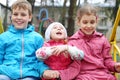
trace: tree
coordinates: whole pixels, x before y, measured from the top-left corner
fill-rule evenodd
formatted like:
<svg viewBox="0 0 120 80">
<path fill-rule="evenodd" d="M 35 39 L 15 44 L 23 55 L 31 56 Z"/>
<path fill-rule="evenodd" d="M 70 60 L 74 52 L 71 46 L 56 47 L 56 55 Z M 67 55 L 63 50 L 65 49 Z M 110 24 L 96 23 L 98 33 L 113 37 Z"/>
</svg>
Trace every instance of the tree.
<svg viewBox="0 0 120 80">
<path fill-rule="evenodd" d="M 26 0 L 31 4 L 32 8 L 32 14 L 34 10 L 34 6 L 35 0 Z M 31 20 L 30 25 L 32 22 Z"/>
<path fill-rule="evenodd" d="M 35 0 L 27 0 L 29 3 L 30 1 L 30 3 L 32 6 L 32 11 L 34 11 L 34 6 Z"/>
<path fill-rule="evenodd" d="M 116 0 L 116 4 L 114 8 L 113 9 L 113 15 L 112 13 L 111 17 L 113 20 L 114 23 L 117 13 L 118 9 L 120 5 L 118 4 L 120 4 L 120 0 Z"/>
<path fill-rule="evenodd" d="M 7 10 L 8 6 L 8 0 L 6 2 L 6 3 L 5 16 L 3 23 L 4 22 L 3 24 L 4 28 L 5 31 L 7 28 L 7 23 L 8 19 L 7 21 L 8 12 L 8 8 Z"/>
<path fill-rule="evenodd" d="M 67 30 L 68 36 L 69 36 L 73 35 L 74 31 L 75 19 L 76 8 L 76 4 L 77 0 L 70 0 L 70 6 L 68 12 L 68 26 Z"/>
<path fill-rule="evenodd" d="M 64 0 L 64 2 L 62 10 L 61 19 L 60 19 L 63 25 L 65 25 L 65 21 L 66 9 L 66 7 L 67 9 L 66 4 L 68 0 Z"/>
</svg>

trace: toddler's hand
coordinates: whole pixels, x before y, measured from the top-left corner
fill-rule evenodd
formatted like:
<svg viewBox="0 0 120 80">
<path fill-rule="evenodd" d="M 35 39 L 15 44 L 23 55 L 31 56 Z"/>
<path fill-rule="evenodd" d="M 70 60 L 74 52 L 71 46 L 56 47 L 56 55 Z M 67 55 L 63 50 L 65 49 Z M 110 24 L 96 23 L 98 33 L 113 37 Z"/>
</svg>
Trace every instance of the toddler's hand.
<svg viewBox="0 0 120 80">
<path fill-rule="evenodd" d="M 119 72 L 120 72 L 120 63 L 116 63 L 115 66 L 116 71 Z"/>
<path fill-rule="evenodd" d="M 45 72 L 44 70 L 43 77 L 43 78 L 48 79 L 59 78 L 60 73 L 58 71 L 54 70 L 46 70 Z"/>
<path fill-rule="evenodd" d="M 62 52 L 67 51 L 67 45 L 61 45 L 57 46 L 54 46 L 51 48 L 54 55 L 58 55 Z"/>
</svg>

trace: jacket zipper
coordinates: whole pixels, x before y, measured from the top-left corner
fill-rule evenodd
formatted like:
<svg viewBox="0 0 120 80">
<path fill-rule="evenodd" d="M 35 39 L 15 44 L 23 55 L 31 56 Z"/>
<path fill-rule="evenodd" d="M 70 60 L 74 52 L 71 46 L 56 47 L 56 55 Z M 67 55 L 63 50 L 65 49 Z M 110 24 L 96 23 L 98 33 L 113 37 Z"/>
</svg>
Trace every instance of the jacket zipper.
<svg viewBox="0 0 120 80">
<path fill-rule="evenodd" d="M 23 76 L 22 73 L 23 72 L 22 69 L 23 62 L 24 56 L 24 33 L 22 33 L 22 51 L 20 64 L 20 76 L 21 80 Z"/>
</svg>

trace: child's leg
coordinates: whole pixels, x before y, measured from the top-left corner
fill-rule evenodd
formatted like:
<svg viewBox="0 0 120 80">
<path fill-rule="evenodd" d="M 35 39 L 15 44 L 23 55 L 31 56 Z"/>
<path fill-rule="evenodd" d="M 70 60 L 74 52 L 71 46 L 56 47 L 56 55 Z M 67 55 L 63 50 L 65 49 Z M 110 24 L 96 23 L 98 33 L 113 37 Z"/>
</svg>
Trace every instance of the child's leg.
<svg viewBox="0 0 120 80">
<path fill-rule="evenodd" d="M 0 80 L 10 80 L 10 78 L 8 76 L 4 75 L 0 75 Z"/>
<path fill-rule="evenodd" d="M 61 80 L 71 80 L 75 79 L 75 77 L 79 74 L 81 65 L 81 63 L 78 59 L 78 61 L 74 61 L 67 69 L 63 70 L 59 70 L 60 74 L 60 76 Z"/>
</svg>

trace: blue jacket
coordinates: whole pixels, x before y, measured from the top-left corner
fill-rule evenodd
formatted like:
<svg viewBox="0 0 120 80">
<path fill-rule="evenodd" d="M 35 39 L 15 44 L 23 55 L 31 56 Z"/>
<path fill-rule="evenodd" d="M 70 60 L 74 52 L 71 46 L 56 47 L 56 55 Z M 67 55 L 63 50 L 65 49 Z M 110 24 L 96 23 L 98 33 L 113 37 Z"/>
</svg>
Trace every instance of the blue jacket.
<svg viewBox="0 0 120 80">
<path fill-rule="evenodd" d="M 25 77 L 30 76 L 37 77 L 41 77 L 42 73 L 47 69 L 48 69 L 48 65 L 47 67 L 42 61 L 37 60 L 35 53 L 36 50 L 42 46 L 44 41 L 41 35 L 34 31 L 34 27 L 32 25 L 28 25 L 28 28 L 27 28 L 23 30 L 16 30 L 12 24 L 11 27 L 10 25 L 8 31 L 4 32 L 5 33 L 0 34 L 0 74 L 3 74 L 8 76 L 12 79 L 22 78 Z"/>
</svg>

